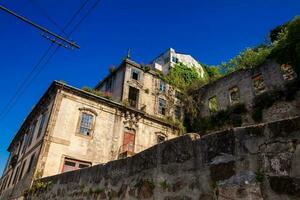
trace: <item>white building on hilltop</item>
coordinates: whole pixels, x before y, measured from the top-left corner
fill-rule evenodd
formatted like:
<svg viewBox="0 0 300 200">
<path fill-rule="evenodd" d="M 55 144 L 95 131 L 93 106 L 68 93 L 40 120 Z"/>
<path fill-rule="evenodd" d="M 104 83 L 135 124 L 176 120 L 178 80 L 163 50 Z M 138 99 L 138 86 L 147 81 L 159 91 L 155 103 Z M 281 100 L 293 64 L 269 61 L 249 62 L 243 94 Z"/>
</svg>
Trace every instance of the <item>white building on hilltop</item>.
<svg viewBox="0 0 300 200">
<path fill-rule="evenodd" d="M 191 55 L 179 53 L 175 52 L 176 51 L 172 48 L 169 48 L 169 49 L 160 55 L 151 62 L 152 67 L 163 72 L 163 74 L 168 74 L 169 70 L 176 64 L 178 63 L 182 63 L 189 67 L 193 67 L 194 66 L 197 70 L 198 68 L 199 73 L 202 78 L 204 77 L 204 71 L 203 67 L 199 64 L 197 60 L 194 59 Z"/>
</svg>

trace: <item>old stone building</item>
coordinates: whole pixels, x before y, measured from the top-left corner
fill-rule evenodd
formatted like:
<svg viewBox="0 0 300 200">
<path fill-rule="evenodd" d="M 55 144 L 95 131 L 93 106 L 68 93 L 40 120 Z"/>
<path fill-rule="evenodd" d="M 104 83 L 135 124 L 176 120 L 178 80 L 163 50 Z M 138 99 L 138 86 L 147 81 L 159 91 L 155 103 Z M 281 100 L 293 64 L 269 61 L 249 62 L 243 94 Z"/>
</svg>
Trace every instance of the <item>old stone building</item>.
<svg viewBox="0 0 300 200">
<path fill-rule="evenodd" d="M 145 69 L 140 65 L 126 58 L 117 70 L 113 72 L 97 85 L 95 89 L 111 94 L 112 100 L 103 97 L 59 82 L 53 82 L 49 88 L 32 111 L 27 117 L 8 148 L 10 155 L 0 183 L 1 199 L 12 199 L 20 197 L 28 189 L 35 178 L 45 177 L 73 170 L 84 168 L 133 155 L 154 145 L 163 142 L 179 135 L 179 129 L 171 123 L 172 118 L 182 118 L 180 103 L 176 96 L 176 90 L 167 84 L 161 81 L 154 71 Z"/>
<path fill-rule="evenodd" d="M 244 104 L 249 111 L 252 110 L 254 99 L 259 96 L 267 92 L 285 88 L 288 83 L 295 80 L 297 76 L 292 66 L 285 64 L 281 65 L 273 60 L 269 60 L 261 65 L 250 69 L 241 69 L 236 71 L 213 82 L 202 87 L 198 90 L 194 92 L 194 96 L 197 102 L 201 117 L 207 117 L 219 111 L 224 110 L 237 104 Z M 269 110 L 270 113 L 264 117 L 264 121 L 271 121 L 298 115 L 300 110 L 298 103 L 295 105 L 291 102 L 287 103 L 283 102 L 280 108 L 275 107 L 273 110 Z M 248 119 L 248 123 L 253 123 L 252 119 Z M 285 89 L 289 91 L 289 88 Z"/>
</svg>

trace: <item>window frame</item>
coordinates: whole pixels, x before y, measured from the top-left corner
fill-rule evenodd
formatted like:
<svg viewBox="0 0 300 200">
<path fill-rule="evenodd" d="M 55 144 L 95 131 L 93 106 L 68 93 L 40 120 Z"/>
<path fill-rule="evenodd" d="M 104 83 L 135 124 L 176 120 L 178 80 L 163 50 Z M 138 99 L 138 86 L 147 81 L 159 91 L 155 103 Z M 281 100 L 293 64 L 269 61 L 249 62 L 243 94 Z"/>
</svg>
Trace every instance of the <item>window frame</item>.
<svg viewBox="0 0 300 200">
<path fill-rule="evenodd" d="M 43 112 L 45 113 L 42 113 L 41 118 L 40 116 L 39 126 L 36 139 L 39 139 L 41 136 L 44 129 L 44 127 L 46 123 L 47 112 Z"/>
<path fill-rule="evenodd" d="M 167 86 L 165 82 L 166 81 L 160 80 L 159 83 L 159 90 L 161 93 L 165 93 L 167 88 Z"/>
<path fill-rule="evenodd" d="M 141 74 L 140 70 L 136 69 L 137 68 L 132 68 L 131 71 L 131 75 L 130 76 L 131 80 L 140 81 L 141 77 L 140 78 Z M 134 78 L 134 74 L 138 75 L 137 76 L 137 79 Z"/>
<path fill-rule="evenodd" d="M 86 138 L 93 138 L 95 126 L 97 114 L 94 110 L 87 108 L 81 108 L 80 107 L 79 112 L 80 110 L 77 124 L 77 127 L 75 135 L 78 136 Z M 82 118 L 83 114 L 90 115 L 93 117 L 92 120 L 91 126 L 90 130 L 89 135 L 85 135 L 79 130 L 81 130 L 81 126 Z"/>
<path fill-rule="evenodd" d="M 218 100 L 216 95 L 213 96 L 208 99 L 208 109 L 211 114 L 217 113 L 218 111 Z M 211 106 L 213 104 L 211 104 L 213 99 L 215 99 L 216 100 L 215 105 L 215 110 L 213 110 Z"/>
<path fill-rule="evenodd" d="M 158 100 L 158 113 L 161 115 L 166 116 L 167 112 L 167 101 L 164 99 L 159 97 Z M 161 107 L 161 101 L 164 102 L 164 107 Z"/>
<path fill-rule="evenodd" d="M 259 73 L 251 77 L 252 86 L 254 91 L 255 95 L 258 95 L 264 93 L 266 90 L 267 92 L 267 86 L 265 82 L 265 79 L 262 73 Z M 261 77 L 263 82 L 263 86 L 264 86 L 263 90 L 260 90 L 256 89 L 255 84 L 256 79 L 258 79 L 258 77 Z"/>
<path fill-rule="evenodd" d="M 92 165 L 92 162 L 82 160 L 71 158 L 67 156 L 63 157 L 63 158 L 61 170 L 61 173 L 65 173 L 67 172 L 83 169 L 89 167 L 93 166 Z M 73 170 L 64 171 L 65 167 L 65 163 L 67 162 L 74 163 L 75 165 Z M 87 167 L 79 168 L 80 163 L 81 164 L 87 165 Z"/>
<path fill-rule="evenodd" d="M 230 88 L 229 87 L 228 93 L 229 91 L 229 97 L 230 105 L 232 105 L 239 104 L 241 101 L 240 90 L 238 86 L 234 86 Z M 232 98 L 232 94 L 235 92 L 237 92 L 238 98 L 237 102 L 236 100 L 235 102 Z M 236 91 L 233 90 L 237 89 L 236 90 Z"/>
</svg>

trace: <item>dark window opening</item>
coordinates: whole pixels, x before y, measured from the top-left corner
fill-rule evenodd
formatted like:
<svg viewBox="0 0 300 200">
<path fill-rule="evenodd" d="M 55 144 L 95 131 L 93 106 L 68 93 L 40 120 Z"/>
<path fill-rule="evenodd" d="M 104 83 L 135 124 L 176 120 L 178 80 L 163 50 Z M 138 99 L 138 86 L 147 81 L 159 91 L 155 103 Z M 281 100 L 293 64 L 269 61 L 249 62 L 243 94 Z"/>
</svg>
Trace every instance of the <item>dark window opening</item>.
<svg viewBox="0 0 300 200">
<path fill-rule="evenodd" d="M 43 113 L 41 119 L 38 131 L 37 137 L 38 139 L 41 134 L 43 130 L 44 125 L 46 117 L 46 113 Z"/>
<path fill-rule="evenodd" d="M 140 74 L 138 70 L 132 69 L 131 78 L 134 80 L 139 80 L 139 74 Z"/>
<path fill-rule="evenodd" d="M 175 115 L 176 119 L 181 120 L 182 116 L 182 111 L 180 106 L 176 106 L 175 109 Z"/>
<path fill-rule="evenodd" d="M 166 100 L 165 100 L 161 98 L 159 98 L 159 110 L 158 108 L 159 114 L 164 115 L 166 114 Z"/>
<path fill-rule="evenodd" d="M 129 105 L 133 107 L 137 108 L 138 104 L 139 90 L 130 86 L 129 89 L 129 95 L 128 97 Z"/>
<path fill-rule="evenodd" d="M 33 154 L 30 159 L 29 164 L 27 169 L 27 173 L 29 173 L 31 169 L 35 156 L 35 154 Z"/>
<path fill-rule="evenodd" d="M 20 173 L 18 180 L 19 181 L 22 179 L 23 175 L 24 168 L 26 164 L 26 160 L 25 160 L 22 165 Z"/>
<path fill-rule="evenodd" d="M 18 166 L 15 173 L 13 180 L 13 184 L 12 182 L 13 186 L 17 181 L 19 173 L 20 167 L 21 166 Z"/>
</svg>

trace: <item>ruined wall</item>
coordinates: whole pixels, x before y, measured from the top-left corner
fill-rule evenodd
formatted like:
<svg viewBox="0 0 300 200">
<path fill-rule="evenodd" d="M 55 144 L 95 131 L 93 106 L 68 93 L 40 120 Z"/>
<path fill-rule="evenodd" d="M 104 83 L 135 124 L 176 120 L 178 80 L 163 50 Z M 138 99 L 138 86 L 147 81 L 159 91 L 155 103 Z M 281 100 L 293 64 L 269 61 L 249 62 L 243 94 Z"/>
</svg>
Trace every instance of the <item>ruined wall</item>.
<svg viewBox="0 0 300 200">
<path fill-rule="evenodd" d="M 250 111 L 253 101 L 253 100 L 258 93 L 256 93 L 253 83 L 252 78 L 259 74 L 262 74 L 265 86 L 265 91 L 268 91 L 282 87 L 285 83 L 284 76 L 281 69 L 279 64 L 274 61 L 270 60 L 262 65 L 256 68 L 236 71 L 200 89 L 197 94 L 199 97 L 200 115 L 203 116 L 209 116 L 210 112 L 208 104 L 211 97 L 216 96 L 217 100 L 217 104 L 218 110 L 223 110 L 232 105 L 230 98 L 230 91 L 233 87 L 237 87 L 239 90 L 240 103 L 244 103 Z M 275 119 L 280 119 L 283 117 L 279 116 Z M 284 112 L 286 110 L 281 110 Z"/>
<path fill-rule="evenodd" d="M 207 135 L 200 138 L 197 134 L 186 135 L 155 146 L 129 158 L 110 162 L 106 164 L 49 177 L 36 181 L 35 186 L 28 195 L 26 199 L 79 199 L 141 199 L 188 200 L 192 199 L 209 200 L 246 199 L 257 200 L 266 199 L 271 200 L 300 199 L 300 117 L 280 121 L 241 128 L 232 129 Z M 38 187 L 38 185 L 47 185 L 47 187 Z"/>
</svg>

